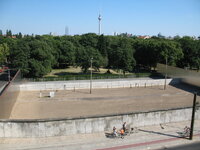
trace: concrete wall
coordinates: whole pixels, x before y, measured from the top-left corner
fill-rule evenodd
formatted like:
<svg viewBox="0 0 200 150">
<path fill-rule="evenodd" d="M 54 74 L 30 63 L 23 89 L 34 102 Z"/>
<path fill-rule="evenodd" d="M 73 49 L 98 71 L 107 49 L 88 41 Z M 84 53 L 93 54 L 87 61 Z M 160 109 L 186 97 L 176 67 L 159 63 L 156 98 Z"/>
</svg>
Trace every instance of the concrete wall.
<svg viewBox="0 0 200 150">
<path fill-rule="evenodd" d="M 200 87 L 200 75 L 197 77 L 193 77 L 195 76 L 182 78 L 181 82 L 193 85 L 199 87 Z"/>
<path fill-rule="evenodd" d="M 7 81 L 0 81 L 0 96 L 1 94 L 8 83 Z"/>
<path fill-rule="evenodd" d="M 10 82 L 9 82 L 3 90 L 0 96 L 0 117 L 1 119 L 5 119 L 9 118 L 12 111 L 12 109 L 16 101 L 20 91 L 19 85 L 21 80 L 17 79 L 21 77 L 20 72 L 21 71 L 17 71 L 17 72 Z"/>
<path fill-rule="evenodd" d="M 144 126 L 149 125 L 156 125 L 161 123 L 165 123 L 182 121 L 191 120 L 191 108 L 186 108 L 184 109 L 179 109 L 169 110 L 150 112 L 143 112 L 139 113 L 127 114 L 115 116 L 96 117 L 90 118 L 76 118 L 72 119 L 50 120 L 20 120 L 16 121 L 8 120 L 0 120 L 0 137 L 7 138 L 16 137 L 20 138 L 29 137 L 40 137 L 61 136 L 70 135 L 80 133 L 90 133 L 107 131 L 111 131 L 114 125 L 119 129 L 125 121 L 132 127 Z M 199 108 L 196 112 L 196 119 L 200 119 L 200 111 Z"/>
<path fill-rule="evenodd" d="M 30 91 L 49 90 L 73 90 L 74 88 L 77 89 L 89 89 L 90 87 L 90 80 L 77 80 L 73 81 L 60 81 L 42 82 L 31 82 L 25 83 L 20 85 L 20 90 L 23 91 Z M 114 88 L 133 87 L 138 87 L 151 86 L 164 85 L 164 79 L 156 79 L 144 78 L 141 78 L 137 79 L 117 79 L 99 80 L 93 80 L 92 83 L 92 88 Z M 179 79 L 167 79 L 167 84 L 171 84 L 179 82 Z"/>
<path fill-rule="evenodd" d="M 181 82 L 185 83 L 199 87 L 200 87 L 200 72 L 195 71 L 191 70 L 187 70 L 180 68 L 171 66 L 167 66 L 167 75 L 172 78 L 180 78 L 182 79 Z M 165 68 L 166 69 L 164 64 L 157 64 L 157 72 L 163 74 L 164 76 L 166 72 Z"/>
</svg>

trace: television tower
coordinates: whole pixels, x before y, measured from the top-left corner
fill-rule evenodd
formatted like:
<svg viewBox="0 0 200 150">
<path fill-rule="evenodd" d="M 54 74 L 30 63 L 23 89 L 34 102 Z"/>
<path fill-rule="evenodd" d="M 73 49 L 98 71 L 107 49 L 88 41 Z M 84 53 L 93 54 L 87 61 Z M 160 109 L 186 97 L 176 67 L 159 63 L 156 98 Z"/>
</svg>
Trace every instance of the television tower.
<svg viewBox="0 0 200 150">
<path fill-rule="evenodd" d="M 65 34 L 66 36 L 69 35 L 69 29 L 67 25 L 65 28 Z"/>
<path fill-rule="evenodd" d="M 101 20 L 102 18 L 100 13 L 98 18 L 99 22 L 99 35 L 101 35 Z"/>
</svg>

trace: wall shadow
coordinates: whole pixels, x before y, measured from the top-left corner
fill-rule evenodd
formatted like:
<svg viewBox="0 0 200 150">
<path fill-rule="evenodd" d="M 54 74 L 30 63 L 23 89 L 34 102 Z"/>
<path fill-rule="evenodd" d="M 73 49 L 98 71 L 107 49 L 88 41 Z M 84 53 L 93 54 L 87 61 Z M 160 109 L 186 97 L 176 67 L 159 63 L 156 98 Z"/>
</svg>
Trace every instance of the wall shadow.
<svg viewBox="0 0 200 150">
<path fill-rule="evenodd" d="M 179 138 L 186 138 L 184 137 L 178 136 L 164 133 L 160 132 L 151 131 L 151 130 L 138 129 L 138 130 L 143 132 L 155 134 L 162 135 L 170 137 Z"/>
<path fill-rule="evenodd" d="M 177 84 L 168 84 L 174 87 L 185 91 L 193 94 L 196 93 L 197 93 L 198 96 L 200 96 L 200 87 L 199 87 L 185 83 L 181 83 Z"/>
</svg>

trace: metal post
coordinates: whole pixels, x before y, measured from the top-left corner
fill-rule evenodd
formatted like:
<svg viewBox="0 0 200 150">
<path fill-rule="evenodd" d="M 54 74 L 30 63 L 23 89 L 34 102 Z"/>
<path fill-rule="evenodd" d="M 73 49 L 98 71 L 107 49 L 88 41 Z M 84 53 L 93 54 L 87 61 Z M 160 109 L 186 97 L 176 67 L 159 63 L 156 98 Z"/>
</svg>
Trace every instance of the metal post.
<svg viewBox="0 0 200 150">
<path fill-rule="evenodd" d="M 10 69 L 8 69 L 8 80 L 10 83 Z"/>
<path fill-rule="evenodd" d="M 190 129 L 190 140 L 192 140 L 193 136 L 194 120 L 195 118 L 196 102 L 196 99 L 197 93 L 194 93 L 193 105 L 192 114 L 191 124 Z"/>
<path fill-rule="evenodd" d="M 90 95 L 92 92 L 92 62 L 93 58 L 91 58 L 91 70 L 90 83 Z"/>
<path fill-rule="evenodd" d="M 166 55 L 166 59 L 165 72 L 165 77 L 164 90 L 166 90 L 166 86 L 167 74 L 167 62 L 168 64 L 167 60 L 167 56 Z"/>
</svg>

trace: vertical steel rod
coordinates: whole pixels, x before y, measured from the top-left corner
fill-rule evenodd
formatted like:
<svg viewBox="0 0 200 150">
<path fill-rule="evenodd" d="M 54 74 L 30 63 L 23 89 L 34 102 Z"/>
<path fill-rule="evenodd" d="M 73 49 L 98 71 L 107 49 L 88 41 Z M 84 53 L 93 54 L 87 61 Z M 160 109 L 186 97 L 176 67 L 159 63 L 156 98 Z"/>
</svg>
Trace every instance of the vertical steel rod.
<svg viewBox="0 0 200 150">
<path fill-rule="evenodd" d="M 194 123 L 195 117 L 196 103 L 196 99 L 197 93 L 194 93 L 193 105 L 192 114 L 191 124 L 190 129 L 190 140 L 192 140 L 193 136 Z"/>
</svg>

